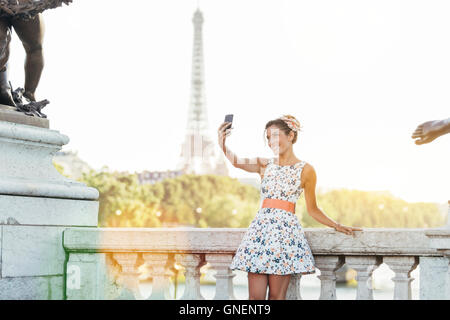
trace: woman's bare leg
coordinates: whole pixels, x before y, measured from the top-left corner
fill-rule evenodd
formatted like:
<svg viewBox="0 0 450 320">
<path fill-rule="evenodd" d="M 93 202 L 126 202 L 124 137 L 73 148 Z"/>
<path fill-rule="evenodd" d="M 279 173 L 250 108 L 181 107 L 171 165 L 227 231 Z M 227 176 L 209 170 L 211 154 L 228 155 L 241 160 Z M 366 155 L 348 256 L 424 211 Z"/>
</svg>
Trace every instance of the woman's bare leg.
<svg viewBox="0 0 450 320">
<path fill-rule="evenodd" d="M 248 272 L 248 277 L 249 299 L 250 300 L 265 300 L 267 295 L 268 275 L 266 274 L 260 274 Z"/>
<path fill-rule="evenodd" d="M 288 275 L 272 275 L 272 274 L 268 276 L 269 280 L 269 300 L 283 300 L 285 299 L 291 276 L 290 274 Z"/>
</svg>

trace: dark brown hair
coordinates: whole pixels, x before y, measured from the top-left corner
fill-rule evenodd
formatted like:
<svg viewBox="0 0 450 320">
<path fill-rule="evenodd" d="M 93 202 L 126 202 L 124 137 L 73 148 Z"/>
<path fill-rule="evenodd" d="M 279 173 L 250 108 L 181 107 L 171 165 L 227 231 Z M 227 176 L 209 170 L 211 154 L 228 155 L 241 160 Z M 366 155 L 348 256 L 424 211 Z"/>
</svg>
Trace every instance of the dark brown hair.
<svg viewBox="0 0 450 320">
<path fill-rule="evenodd" d="M 272 120 L 266 123 L 264 133 L 264 141 L 266 141 L 266 132 L 269 127 L 273 125 L 274 125 L 284 132 L 287 136 L 292 130 L 294 133 L 294 137 L 292 141 L 293 144 L 297 141 L 298 133 L 297 131 L 294 131 L 291 129 L 289 127 L 286 123 L 286 122 L 281 119 L 274 119 L 276 120 Z"/>
</svg>

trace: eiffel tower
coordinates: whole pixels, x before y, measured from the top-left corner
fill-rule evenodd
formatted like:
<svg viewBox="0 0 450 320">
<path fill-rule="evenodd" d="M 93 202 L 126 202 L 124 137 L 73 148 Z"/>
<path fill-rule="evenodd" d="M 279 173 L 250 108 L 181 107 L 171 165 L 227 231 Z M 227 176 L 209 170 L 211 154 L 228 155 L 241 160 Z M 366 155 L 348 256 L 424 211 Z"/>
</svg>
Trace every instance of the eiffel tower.
<svg viewBox="0 0 450 320">
<path fill-rule="evenodd" d="M 194 40 L 192 62 L 191 89 L 190 103 L 188 113 L 186 132 L 177 169 L 186 174 L 205 174 L 228 175 L 228 170 L 225 163 L 225 158 L 216 141 L 209 136 L 208 127 L 208 118 L 205 100 L 204 71 L 203 46 L 202 28 L 204 20 L 202 12 L 198 8 L 194 13 L 192 21 L 194 25 Z"/>
</svg>

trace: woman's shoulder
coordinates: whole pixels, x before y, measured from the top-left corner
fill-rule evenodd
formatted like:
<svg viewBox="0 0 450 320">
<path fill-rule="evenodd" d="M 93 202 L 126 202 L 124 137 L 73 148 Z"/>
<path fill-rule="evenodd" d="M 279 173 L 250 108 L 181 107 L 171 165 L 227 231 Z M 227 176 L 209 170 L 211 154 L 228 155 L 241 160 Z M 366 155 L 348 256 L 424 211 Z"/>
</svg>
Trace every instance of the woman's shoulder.
<svg viewBox="0 0 450 320">
<path fill-rule="evenodd" d="M 303 171 L 306 172 L 312 172 L 316 170 L 314 168 L 310 163 L 303 160 L 302 163 Z"/>
<path fill-rule="evenodd" d="M 309 163 L 305 161 L 303 161 L 301 173 L 301 188 L 305 188 L 306 184 L 307 183 L 312 182 L 314 185 L 316 178 L 316 176 L 314 167 Z"/>
<path fill-rule="evenodd" d="M 305 180 L 309 178 L 310 177 L 315 177 L 316 173 L 316 172 L 313 166 L 309 163 L 305 161 L 302 162 L 304 162 L 302 166 L 302 171 L 301 176 L 302 174 L 302 179 Z"/>
</svg>

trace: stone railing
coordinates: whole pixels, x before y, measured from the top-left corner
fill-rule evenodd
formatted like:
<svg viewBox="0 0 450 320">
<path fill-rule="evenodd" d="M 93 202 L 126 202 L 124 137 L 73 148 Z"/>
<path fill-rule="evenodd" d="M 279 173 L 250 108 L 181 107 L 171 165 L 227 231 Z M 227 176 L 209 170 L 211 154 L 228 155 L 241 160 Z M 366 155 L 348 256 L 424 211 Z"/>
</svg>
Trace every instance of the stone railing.
<svg viewBox="0 0 450 320">
<path fill-rule="evenodd" d="M 184 269 L 185 281 L 185 290 L 181 299 L 204 299 L 200 291 L 200 268 L 207 263 L 216 271 L 216 290 L 214 299 L 235 299 L 233 291 L 233 281 L 234 273 L 229 268 L 233 256 L 246 230 L 222 228 L 156 228 L 67 228 L 64 232 L 63 245 L 67 254 L 65 299 L 142 299 L 139 289 L 139 284 L 142 268 L 147 269 L 152 279 L 152 291 L 148 299 L 168 299 L 168 290 L 175 263 Z M 382 263 L 387 264 L 395 273 L 393 299 L 411 299 L 411 273 L 420 263 L 420 299 L 445 299 L 446 285 L 448 274 L 448 260 L 441 252 L 430 246 L 430 240 L 426 234 L 431 229 L 364 229 L 353 237 L 327 229 L 303 229 L 315 258 L 316 266 L 320 271 L 321 292 L 319 299 L 336 299 L 336 271 L 345 264 L 356 271 L 357 288 L 356 299 L 373 299 L 373 290 L 370 284 L 373 271 Z M 301 275 L 296 275 L 291 278 L 286 299 L 301 299 L 300 290 Z"/>
</svg>

